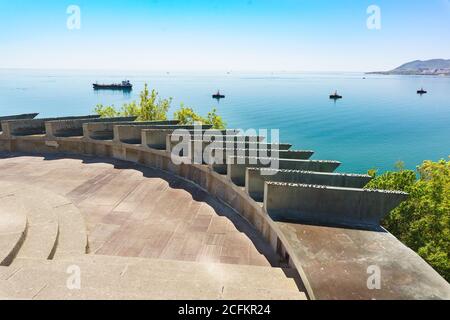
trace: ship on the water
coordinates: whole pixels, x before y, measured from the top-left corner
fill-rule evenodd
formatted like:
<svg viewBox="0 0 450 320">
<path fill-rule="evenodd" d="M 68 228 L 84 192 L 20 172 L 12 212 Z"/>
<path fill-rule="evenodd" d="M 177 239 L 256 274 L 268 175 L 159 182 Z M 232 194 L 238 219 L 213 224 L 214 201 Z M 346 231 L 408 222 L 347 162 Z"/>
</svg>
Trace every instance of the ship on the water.
<svg viewBox="0 0 450 320">
<path fill-rule="evenodd" d="M 93 84 L 94 91 L 95 90 L 103 90 L 101 89 L 110 90 L 124 90 L 128 91 L 132 90 L 132 86 L 133 87 L 129 80 L 125 80 L 118 84 L 99 84 L 97 83 Z"/>
<path fill-rule="evenodd" d="M 213 94 L 212 97 L 213 98 L 219 100 L 225 98 L 225 95 L 221 94 L 219 90 L 218 89 L 217 93 Z"/>
<path fill-rule="evenodd" d="M 340 96 L 336 90 L 335 93 L 330 95 L 330 99 L 336 100 L 335 101 L 343 98 L 341 94 Z"/>
</svg>

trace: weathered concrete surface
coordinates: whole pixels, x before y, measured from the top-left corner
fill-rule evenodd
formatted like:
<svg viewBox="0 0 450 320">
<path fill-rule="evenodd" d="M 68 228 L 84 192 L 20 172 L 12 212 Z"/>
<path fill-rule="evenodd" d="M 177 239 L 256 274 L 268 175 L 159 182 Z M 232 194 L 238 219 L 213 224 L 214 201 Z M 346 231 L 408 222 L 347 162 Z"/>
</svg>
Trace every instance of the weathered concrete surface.
<svg viewBox="0 0 450 320">
<path fill-rule="evenodd" d="M 142 135 L 142 145 L 147 146 L 154 149 L 161 150 L 167 150 L 167 140 L 168 142 L 167 136 L 172 134 L 177 129 L 145 129 L 141 131 Z M 202 136 L 214 133 L 214 134 L 229 135 L 236 135 L 238 132 L 238 130 L 215 130 L 208 129 L 204 130 L 200 130 L 199 129 L 200 133 L 193 130 L 187 130 L 188 139 L 192 139 L 196 135 L 200 134 Z"/>
<path fill-rule="evenodd" d="M 408 195 L 403 192 L 386 191 L 324 186 L 270 182 L 266 182 L 264 192 L 264 208 L 275 221 L 287 221 L 299 223 L 303 223 L 333 225 L 339 225 L 355 227 L 379 226 L 381 219 L 402 202 L 407 199 Z"/>
<path fill-rule="evenodd" d="M 29 119 L 33 119 L 39 114 L 37 113 L 31 113 L 29 114 L 22 114 L 18 115 L 2 116 L 0 118 L 0 132 L 2 131 L 2 127 L 1 123 L 2 121 L 11 120 Z"/>
<path fill-rule="evenodd" d="M 83 123 L 90 123 L 115 122 L 113 123 L 122 122 L 129 122 L 133 121 L 137 118 L 133 116 L 131 117 L 120 117 L 110 118 L 88 119 L 81 119 L 61 120 L 57 120 L 49 121 L 45 122 L 45 129 L 46 135 L 49 139 L 56 137 L 64 137 L 83 136 Z"/>
<path fill-rule="evenodd" d="M 45 122 L 55 120 L 95 119 L 101 117 L 98 115 L 88 115 L 84 116 L 65 117 L 55 118 L 30 119 L 14 120 L 10 120 L 2 121 L 2 135 L 7 138 L 14 136 L 25 136 L 30 135 L 45 134 Z"/>
<path fill-rule="evenodd" d="M 83 124 L 83 134 L 85 138 L 93 140 L 113 140 L 114 136 L 113 129 L 114 125 L 118 124 L 115 122 L 109 122 L 105 123 L 87 123 Z M 138 122 L 133 121 L 131 122 L 125 122 L 121 124 L 125 125 L 176 125 L 180 122 L 177 120 L 168 120 L 166 121 L 160 121 Z"/>
<path fill-rule="evenodd" d="M 332 186 L 352 188 L 363 188 L 372 178 L 368 175 L 351 174 L 331 173 L 291 170 L 281 170 L 266 168 L 247 168 L 246 175 L 245 185 L 247 193 L 256 201 L 263 201 L 264 195 L 264 184 L 266 181 L 281 182 L 307 184 Z"/>
<path fill-rule="evenodd" d="M 280 228 L 278 223 L 272 221 L 260 204 L 252 200 L 245 191 L 245 189 L 235 185 L 225 176 L 215 173 L 209 167 L 202 165 L 174 165 L 169 154 L 163 151 L 151 149 L 138 145 L 131 145 L 106 141 L 89 141 L 83 138 L 58 138 L 53 141 L 48 141 L 42 136 L 34 137 L 19 137 L 12 139 L 0 139 L 0 150 L 17 150 L 54 153 L 59 152 L 85 154 L 90 154 L 98 157 L 102 156 L 118 158 L 171 172 L 175 175 L 193 182 L 208 192 L 213 199 L 219 199 L 228 205 L 228 210 L 232 210 L 233 216 L 241 216 L 253 226 L 254 231 L 265 245 L 269 244 L 272 251 L 278 253 L 277 257 L 284 262 L 288 260 L 291 266 L 300 272 L 303 279 L 308 280 L 308 275 L 304 272 L 300 261 L 301 255 L 290 240 L 290 234 Z M 84 179 L 84 173 L 63 167 L 58 178 L 47 180 L 45 185 L 50 185 L 60 192 L 71 189 L 80 179 Z M 4 163 L 7 173 L 17 170 L 16 175 L 22 179 L 25 172 L 29 172 L 26 176 L 27 182 L 32 182 L 42 183 L 48 173 L 34 168 L 28 168 L 23 164 Z M 434 286 L 439 284 L 426 277 L 420 277 L 421 285 L 408 284 L 424 290 L 423 297 L 431 297 Z M 340 285 L 348 291 L 337 297 L 339 300 L 354 289 L 358 291 L 358 287 L 346 278 L 342 277 L 331 279 L 336 282 L 336 287 Z M 133 175 L 127 174 L 115 180 L 118 188 L 127 188 Z M 396 273 L 405 271 L 405 278 L 415 278 L 416 275 L 409 270 L 403 270 L 395 264 Z M 94 184 L 98 188 L 108 181 L 108 177 L 104 177 L 99 180 L 95 180 Z M 82 187 L 82 194 L 86 197 L 97 189 Z M 97 201 L 101 202 L 112 196 L 105 190 Z M 315 297 L 312 287 L 307 280 L 305 284 L 311 298 Z M 116 246 L 120 244 L 129 244 L 130 238 L 118 239 Z M 179 211 L 178 206 L 169 212 L 191 211 L 184 207 Z M 384 253 L 377 250 L 375 254 L 381 259 L 385 257 Z M 398 291 L 400 297 L 409 297 L 406 291 Z M 392 264 L 394 257 L 387 255 L 386 259 Z M 238 295 L 236 291 L 230 290 L 231 298 Z M 411 252 L 411 259 L 421 259 L 416 255 Z M 100 174 L 100 169 L 94 166 L 95 173 Z M 178 242 L 184 244 L 188 243 L 187 238 Z M 244 251 L 240 248 L 235 251 L 241 255 Z M 236 288 L 241 293 L 245 293 L 246 289 Z M 0 278 L 4 273 L 4 268 L 0 268 Z M 130 245 L 129 250 L 134 251 L 135 245 Z M 114 198 L 122 193 L 114 192 Z M 357 261 L 365 259 L 363 254 Z M 70 156 L 66 155 L 62 157 L 67 160 Z M 99 207 L 110 206 L 109 204 L 104 204 Z M 140 243 L 133 238 L 131 242 Z M 134 197 L 129 203 L 135 203 Z M 129 231 L 128 227 L 120 231 Z M 410 250 L 402 246 L 401 250 Z M 146 198 L 153 199 L 153 194 Z M 390 277 L 387 281 L 395 281 Z M 159 199 L 157 206 L 163 200 Z M 141 221 L 140 226 L 146 224 Z M 95 288 L 92 292 L 99 292 Z M 255 246 L 257 241 L 252 241 Z M 58 294 L 58 289 L 53 294 Z M 4 175 L 0 173 L 4 181 Z"/>
<path fill-rule="evenodd" d="M 85 255 L 83 256 L 61 259 L 57 261 L 31 260 L 23 259 L 17 262 L 15 266 L 8 268 L 0 279 L 0 298 L 47 300 L 52 299 L 147 299 L 170 300 L 175 299 L 202 300 L 233 299 L 231 300 L 269 299 L 306 300 L 305 294 L 299 291 L 293 278 L 286 276 L 291 271 L 279 268 L 196 262 L 174 261 L 154 259 L 129 258 L 95 255 Z M 72 290 L 67 287 L 68 270 L 72 270 L 73 266 L 79 267 L 81 271 L 81 285 L 79 289 Z"/>
<path fill-rule="evenodd" d="M 229 157 L 227 161 L 227 171 L 226 173 L 229 179 L 235 184 L 239 186 L 245 186 L 246 168 L 250 167 L 257 168 L 274 168 L 286 170 L 299 170 L 319 172 L 334 172 L 339 167 L 341 163 L 337 161 L 317 160 L 306 160 L 284 159 L 265 158 L 245 157 Z M 218 172 L 224 174 L 226 172 Z"/>
<path fill-rule="evenodd" d="M 269 266 L 277 266 L 280 259 L 270 247 L 246 221 L 238 216 L 235 212 L 196 187 L 173 176 L 159 171 L 116 160 L 100 159 L 85 157 L 68 158 L 48 155 L 44 157 L 20 156 L 4 154 L 0 159 L 0 181 L 2 185 L 10 182 L 26 184 L 31 187 L 46 190 L 68 199 L 65 203 L 72 203 L 83 215 L 87 225 L 89 244 L 89 252 L 98 254 L 193 261 Z M 37 200 L 30 202 L 39 207 Z M 57 221 L 57 214 L 52 221 Z"/>
<path fill-rule="evenodd" d="M 142 144 L 142 130 L 147 129 L 164 129 L 168 130 L 172 129 L 174 130 L 178 129 L 193 130 L 197 128 L 200 130 L 205 129 L 209 129 L 213 126 L 207 125 L 202 126 L 186 125 L 131 125 L 113 125 L 114 139 L 115 142 L 119 142 L 131 144 Z"/>
<path fill-rule="evenodd" d="M 321 300 L 370 300 L 374 299 L 385 300 L 408 299 L 450 299 L 450 285 L 423 260 L 389 233 L 384 230 L 379 229 L 371 231 L 279 222 L 276 224 L 285 237 L 285 242 L 291 253 L 292 262 L 299 266 L 305 284 L 309 289 L 310 297 Z M 373 284 L 369 277 L 378 269 L 380 273 L 380 289 L 369 289 L 367 283 Z"/>
<path fill-rule="evenodd" d="M 5 266 L 10 264 L 16 255 L 22 244 L 25 237 L 27 225 L 27 218 L 25 213 L 21 204 L 16 202 L 9 192 L 10 191 L 3 188 L 0 191 L 0 203 L 1 201 L 0 210 L 0 266 Z"/>
<path fill-rule="evenodd" d="M 2 190 L 8 194 L 8 198 L 4 200 L 10 203 L 8 207 L 14 207 L 22 213 L 26 215 L 27 223 L 26 235 L 21 245 L 18 249 L 14 259 L 21 258 L 46 259 L 51 258 L 58 236 L 58 218 L 55 214 L 55 208 L 65 203 L 65 201 L 48 195 L 44 191 L 37 188 L 29 187 L 25 184 L 19 183 L 13 183 L 7 180 L 2 180 Z"/>
<path fill-rule="evenodd" d="M 28 183 L 17 182 L 12 179 L 6 179 L 6 181 L 2 181 L 2 189 L 0 193 L 0 199 L 2 203 L 0 207 L 0 211 L 14 213 L 15 217 L 23 216 L 26 223 L 26 231 L 22 230 L 24 237 L 15 249 L 14 258 L 10 260 L 8 264 L 14 263 L 15 259 L 25 258 L 40 259 L 54 258 L 66 256 L 85 254 L 87 246 L 87 235 L 85 222 L 81 213 L 68 198 L 64 197 L 41 186 L 38 187 L 32 186 Z M 3 227 L 9 225 L 2 222 L 0 225 L 0 234 Z"/>
</svg>

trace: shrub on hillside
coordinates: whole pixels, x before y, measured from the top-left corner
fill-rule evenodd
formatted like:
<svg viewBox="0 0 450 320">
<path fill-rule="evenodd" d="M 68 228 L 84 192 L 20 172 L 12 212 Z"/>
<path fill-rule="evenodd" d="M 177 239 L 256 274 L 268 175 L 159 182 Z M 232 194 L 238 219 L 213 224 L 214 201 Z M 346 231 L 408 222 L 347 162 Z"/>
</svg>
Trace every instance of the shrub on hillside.
<svg viewBox="0 0 450 320">
<path fill-rule="evenodd" d="M 449 257 L 450 247 L 450 161 L 441 160 L 437 162 L 425 161 L 417 167 L 417 171 L 405 170 L 400 166 L 397 171 L 385 173 L 371 181 L 365 188 L 391 190 L 401 190 L 409 193 L 409 199 L 391 212 L 383 221 L 383 226 L 405 244 L 416 252 L 423 258 L 448 281 L 450 281 L 450 261 Z"/>
</svg>

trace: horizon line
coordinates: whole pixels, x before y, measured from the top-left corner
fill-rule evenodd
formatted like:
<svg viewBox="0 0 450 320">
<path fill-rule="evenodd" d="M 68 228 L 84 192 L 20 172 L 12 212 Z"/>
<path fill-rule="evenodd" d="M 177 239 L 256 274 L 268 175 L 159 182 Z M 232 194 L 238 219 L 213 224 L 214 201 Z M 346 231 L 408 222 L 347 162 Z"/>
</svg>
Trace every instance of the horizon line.
<svg viewBox="0 0 450 320">
<path fill-rule="evenodd" d="M 365 71 L 357 70 L 359 71 L 341 70 L 298 70 L 294 69 L 290 70 L 282 69 L 284 70 L 262 69 L 213 69 L 209 70 L 187 69 L 175 69 L 169 70 L 165 69 L 129 68 L 91 68 L 51 67 L 10 67 L 0 66 L 0 70 L 19 70 L 64 71 L 115 71 L 138 72 L 179 73 L 185 73 L 183 72 L 196 73 L 244 73 L 252 72 L 259 73 L 358 73 L 381 72 L 379 71 Z"/>
</svg>

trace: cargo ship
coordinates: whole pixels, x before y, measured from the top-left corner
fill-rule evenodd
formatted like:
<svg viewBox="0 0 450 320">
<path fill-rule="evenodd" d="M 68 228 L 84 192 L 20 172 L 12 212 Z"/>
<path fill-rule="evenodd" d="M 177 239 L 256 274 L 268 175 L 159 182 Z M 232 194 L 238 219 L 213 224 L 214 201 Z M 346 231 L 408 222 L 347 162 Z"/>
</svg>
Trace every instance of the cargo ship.
<svg viewBox="0 0 450 320">
<path fill-rule="evenodd" d="M 124 80 L 126 81 L 123 81 L 119 84 L 99 84 L 97 83 L 93 84 L 94 91 L 95 90 L 103 90 L 101 89 L 110 90 L 125 90 L 129 91 L 132 90 L 132 85 L 129 80 Z"/>
</svg>

